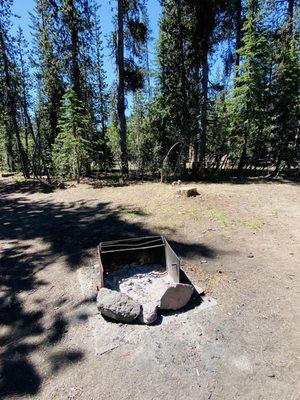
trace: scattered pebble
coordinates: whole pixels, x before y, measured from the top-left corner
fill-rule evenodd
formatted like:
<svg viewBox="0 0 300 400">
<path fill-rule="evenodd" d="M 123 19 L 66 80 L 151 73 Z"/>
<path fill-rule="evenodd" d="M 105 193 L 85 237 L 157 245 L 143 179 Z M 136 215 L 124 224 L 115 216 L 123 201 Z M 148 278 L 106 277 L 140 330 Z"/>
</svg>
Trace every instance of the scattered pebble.
<svg viewBox="0 0 300 400">
<path fill-rule="evenodd" d="M 275 376 L 275 374 L 274 373 L 270 373 L 266 375 L 268 376 L 266 377 L 274 378 Z"/>
</svg>

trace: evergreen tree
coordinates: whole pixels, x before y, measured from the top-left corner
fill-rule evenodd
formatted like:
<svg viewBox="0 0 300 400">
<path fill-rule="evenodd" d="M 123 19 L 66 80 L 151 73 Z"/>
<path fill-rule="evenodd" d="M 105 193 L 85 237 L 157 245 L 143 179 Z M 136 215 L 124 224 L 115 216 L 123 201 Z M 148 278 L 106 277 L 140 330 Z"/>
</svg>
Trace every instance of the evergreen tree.
<svg viewBox="0 0 300 400">
<path fill-rule="evenodd" d="M 241 46 L 242 40 L 242 13 L 243 11 L 242 0 L 235 0 L 234 5 L 234 14 L 235 42 L 235 78 L 237 78 L 239 74 L 240 58 L 239 50 Z"/>
<path fill-rule="evenodd" d="M 93 113 L 95 125 L 91 139 L 91 144 L 92 152 L 91 156 L 94 162 L 106 170 L 111 165 L 112 159 L 112 155 L 109 148 L 107 134 L 109 114 L 109 95 L 106 80 L 106 75 L 104 70 L 103 49 L 102 34 L 99 13 L 99 8 L 95 2 L 91 2 L 91 7 L 92 11 L 91 18 L 91 26 L 92 24 L 90 47 L 94 56 L 91 59 L 90 86 L 92 90 Z"/>
<path fill-rule="evenodd" d="M 239 51 L 241 62 L 239 75 L 236 78 L 236 85 L 233 92 L 233 96 L 230 107 L 232 118 L 232 144 L 233 148 L 238 144 L 239 138 L 242 138 L 240 148 L 238 161 L 238 170 L 240 174 L 246 165 L 252 163 L 257 164 L 261 151 L 261 146 L 265 139 L 265 124 L 269 99 L 268 75 L 270 58 L 269 57 L 268 36 L 263 26 L 259 3 L 257 0 L 248 0 L 246 19 L 243 28 L 243 44 Z"/>
<path fill-rule="evenodd" d="M 78 100 L 83 102 L 84 115 L 89 121 L 89 128 L 84 131 L 84 139 L 90 142 L 90 156 L 92 161 L 103 164 L 105 157 L 110 158 L 106 144 L 106 134 L 108 113 L 107 108 L 107 95 L 105 91 L 105 76 L 103 70 L 101 31 L 96 3 L 92 0 L 36 0 L 36 8 L 33 17 L 36 39 L 36 55 L 35 59 L 37 70 L 37 90 L 39 97 L 37 115 L 38 134 L 42 142 L 46 139 L 50 158 L 53 144 L 58 133 L 58 115 L 60 104 L 66 85 L 71 84 Z M 86 164 L 85 169 L 89 174 L 90 165 Z"/>
<path fill-rule="evenodd" d="M 179 146 L 175 146 L 169 155 L 168 160 L 171 169 L 174 169 L 182 153 L 183 157 L 181 159 L 181 168 L 185 168 L 185 161 L 188 149 L 189 142 L 191 141 L 195 126 L 197 123 L 197 113 L 196 108 L 199 104 L 199 85 L 197 85 L 189 51 L 190 37 L 190 16 L 188 13 L 187 2 L 181 1 L 168 0 L 162 2 L 162 14 L 159 23 L 160 28 L 157 51 L 157 60 L 159 69 L 158 74 L 158 90 L 155 98 L 157 114 L 155 118 L 157 122 L 160 126 L 157 132 L 160 136 L 161 148 L 162 152 L 161 157 L 163 159 L 174 144 L 178 142 Z"/>
<path fill-rule="evenodd" d="M 84 107 L 82 101 L 78 99 L 74 88 L 70 84 L 63 98 L 60 110 L 60 115 L 58 124 L 59 132 L 54 144 L 52 154 L 53 164 L 58 175 L 64 178 L 75 178 L 78 183 L 83 172 L 83 167 L 88 158 L 88 142 L 83 138 L 88 128 L 89 121 L 85 114 Z"/>
<path fill-rule="evenodd" d="M 200 80 L 201 91 L 200 96 L 200 102 L 198 107 L 199 125 L 199 135 L 198 148 L 193 150 L 196 156 L 196 165 L 198 175 L 203 175 L 205 168 L 206 147 L 207 119 L 207 112 L 209 96 L 209 53 L 211 52 L 214 42 L 214 33 L 218 25 L 223 25 L 223 18 L 226 22 L 226 10 L 231 7 L 231 2 L 226 0 L 211 1 L 209 0 L 199 2 L 196 0 L 191 0 L 187 2 L 189 5 L 189 11 L 191 22 L 191 51 L 191 58 L 197 84 Z M 201 74 L 199 80 L 199 73 Z"/>
<path fill-rule="evenodd" d="M 89 120 L 89 128 L 85 133 L 85 140 L 92 140 L 96 126 L 94 106 L 94 98 L 92 76 L 93 72 L 93 59 L 94 55 L 92 54 L 93 34 L 92 18 L 93 12 L 91 0 L 58 0 L 58 18 L 60 27 L 59 44 L 61 54 L 64 54 L 64 65 L 63 63 L 65 83 L 72 85 L 78 99 L 82 101 L 84 106 L 85 115 Z M 90 172 L 88 163 L 85 167 L 88 173 Z"/>
<path fill-rule="evenodd" d="M 92 21 L 93 27 L 93 51 L 95 55 L 93 66 L 94 86 L 95 106 L 95 110 L 98 116 L 98 121 L 103 137 L 104 137 L 107 129 L 108 119 L 108 115 L 109 111 L 108 108 L 109 98 L 108 100 L 109 95 L 107 91 L 106 76 L 104 69 L 103 50 L 103 46 L 101 26 L 99 16 L 98 17 L 99 10 L 95 2 L 93 5 Z"/>
<path fill-rule="evenodd" d="M 63 73 L 63 60 L 58 33 L 60 31 L 59 10 L 58 1 L 42 0 L 35 0 L 36 4 L 32 17 L 35 41 L 33 64 L 36 69 L 36 88 L 38 95 L 37 114 L 39 130 L 39 141 L 47 151 L 46 157 L 50 163 L 50 155 L 53 144 L 58 133 L 58 114 L 61 101 L 64 92 Z"/>
<path fill-rule="evenodd" d="M 160 33 L 158 45 L 159 83 L 158 105 L 157 109 L 161 114 L 162 131 L 164 136 L 163 141 L 169 142 L 165 151 L 178 141 L 182 144 L 175 149 L 170 160 L 173 164 L 177 162 L 179 155 L 183 153 L 182 162 L 182 168 L 185 168 L 186 161 L 189 147 L 192 148 L 195 171 L 203 173 L 205 154 L 207 121 L 208 83 L 209 69 L 208 56 L 213 43 L 212 39 L 214 31 L 221 20 L 221 16 L 225 9 L 226 1 L 201 1 L 166 0 L 162 2 L 163 9 L 160 21 Z"/>
<path fill-rule="evenodd" d="M 129 158 L 132 163 L 136 166 L 138 174 L 141 178 L 143 178 L 147 169 L 151 169 L 153 157 L 153 146 L 151 132 L 147 123 L 148 117 L 147 119 L 148 106 L 146 100 L 146 91 L 139 90 L 134 94 L 132 114 L 129 119 L 128 128 L 128 142 Z"/>
<path fill-rule="evenodd" d="M 285 166 L 289 168 L 297 160 L 299 160 L 300 151 L 299 134 L 300 104 L 299 86 L 300 78 L 300 68 L 299 51 L 297 44 L 298 33 L 294 29 L 294 13 L 293 8 L 294 2 L 288 0 L 287 5 L 287 21 L 283 25 L 275 41 L 276 67 L 274 73 L 273 91 L 272 95 L 273 105 L 271 112 L 272 121 L 271 132 L 272 157 L 276 165 L 275 173 L 280 172 L 280 169 Z"/>
<path fill-rule="evenodd" d="M 147 40 L 147 27 L 143 18 L 144 0 L 117 0 L 117 16 L 116 21 L 117 25 L 116 32 L 116 41 L 115 45 L 116 49 L 117 81 L 117 109 L 119 130 L 120 146 L 121 168 L 123 176 L 128 176 L 128 170 L 127 139 L 126 127 L 125 104 L 125 97 L 126 91 L 135 91 L 139 89 L 143 86 L 143 78 L 142 69 L 139 63 L 143 57 L 145 49 L 144 45 Z"/>
<path fill-rule="evenodd" d="M 49 166 L 54 166 L 56 172 L 62 176 L 79 178 L 84 174 L 107 169 L 114 161 L 118 161 L 123 176 L 128 175 L 128 160 L 142 178 L 148 172 L 156 176 L 162 167 L 174 175 L 186 174 L 187 161 L 192 161 L 193 171 L 201 176 L 205 168 L 216 173 L 226 166 L 237 167 L 239 174 L 246 168 L 256 169 L 273 163 L 276 174 L 286 167 L 294 168 L 299 157 L 299 77 L 300 73 L 296 0 L 269 1 L 251 0 L 161 0 L 162 12 L 159 23 L 156 86 L 152 92 L 148 52 L 149 31 L 145 0 L 117 0 L 113 41 L 117 70 L 117 84 L 107 88 L 103 57 L 103 45 L 97 0 L 36 0 L 32 17 L 35 40 L 31 58 L 35 81 L 33 86 L 28 60 L 29 51 L 21 30 L 12 36 L 12 0 L 0 0 L 0 156 L 1 168 L 23 172 L 24 177 L 47 175 L 50 182 Z M 129 93 L 132 98 L 132 114 L 126 118 L 126 97 Z"/>
<path fill-rule="evenodd" d="M 0 113 L 2 129 L 5 127 L 5 144 L 7 155 L 8 166 L 11 170 L 15 168 L 14 155 L 14 145 L 18 156 L 21 170 L 25 178 L 30 178 L 30 163 L 22 142 L 20 126 L 18 117 L 19 111 L 19 93 L 20 89 L 18 77 L 18 73 L 14 57 L 15 50 L 13 44 L 13 39 L 10 34 L 11 21 L 12 15 L 11 8 L 12 4 L 11 0 L 7 1 L 1 0 L 0 3 L 0 85 L 3 89 L 0 96 L 1 108 L 1 113 Z"/>
<path fill-rule="evenodd" d="M 89 3 L 84 0 L 60 0 L 59 15 L 63 39 L 61 41 L 61 46 L 64 51 L 65 57 L 65 66 L 68 78 L 72 85 L 78 99 L 83 100 L 83 88 L 86 83 L 84 79 L 84 72 L 81 67 L 85 63 L 89 53 L 85 47 L 86 43 L 84 36 L 90 36 L 90 14 Z"/>
<path fill-rule="evenodd" d="M 36 136 L 34 129 L 30 111 L 31 105 L 31 98 L 29 91 L 31 76 L 29 71 L 28 58 L 28 44 L 24 37 L 22 29 L 19 27 L 16 37 L 16 43 L 15 60 L 18 84 L 19 90 L 18 89 L 19 115 L 20 125 L 24 133 L 25 145 L 25 150 L 27 155 L 32 161 L 32 167 L 35 177 L 40 178 L 38 177 L 45 173 L 49 184 L 51 180 L 46 160 L 43 153 L 43 150 Z"/>
<path fill-rule="evenodd" d="M 208 117 L 207 144 L 208 166 L 212 171 L 216 172 L 223 168 L 227 160 L 230 149 L 229 144 L 229 129 L 230 123 L 228 109 L 227 93 L 225 91 L 216 94 L 214 98 L 211 99 L 208 109 Z"/>
</svg>

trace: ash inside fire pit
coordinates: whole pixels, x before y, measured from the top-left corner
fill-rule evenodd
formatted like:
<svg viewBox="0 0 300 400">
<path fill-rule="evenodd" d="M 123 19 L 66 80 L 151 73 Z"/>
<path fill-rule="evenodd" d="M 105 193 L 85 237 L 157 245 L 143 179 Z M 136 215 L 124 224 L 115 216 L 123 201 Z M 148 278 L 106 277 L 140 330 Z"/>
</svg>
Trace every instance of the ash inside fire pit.
<svg viewBox="0 0 300 400">
<path fill-rule="evenodd" d="M 122 267 L 116 272 L 108 275 L 104 277 L 104 283 L 105 287 L 122 292 L 141 304 L 151 303 L 159 300 L 159 296 L 173 283 L 174 283 L 163 266 L 158 264 L 151 264 L 149 265 L 131 265 Z"/>
</svg>

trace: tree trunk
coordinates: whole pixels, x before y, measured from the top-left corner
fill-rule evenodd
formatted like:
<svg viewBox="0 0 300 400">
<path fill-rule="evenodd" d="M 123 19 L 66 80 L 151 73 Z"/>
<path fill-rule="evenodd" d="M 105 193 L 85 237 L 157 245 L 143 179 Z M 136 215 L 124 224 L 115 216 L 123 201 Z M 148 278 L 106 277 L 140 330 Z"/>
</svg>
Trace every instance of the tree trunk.
<svg viewBox="0 0 300 400">
<path fill-rule="evenodd" d="M 51 179 L 49 171 L 47 167 L 47 164 L 42 151 L 39 140 L 37 140 L 36 135 L 35 137 L 34 131 L 29 113 L 28 112 L 28 107 L 27 102 L 25 94 L 24 97 L 23 102 L 21 102 L 27 123 L 33 140 L 43 165 L 44 171 L 46 175 L 48 183 L 51 184 Z"/>
<path fill-rule="evenodd" d="M 12 122 L 14 133 L 15 131 L 17 145 L 21 166 L 22 171 L 24 178 L 29 179 L 30 177 L 29 161 L 26 153 L 23 147 L 22 142 L 20 136 L 19 129 L 15 115 L 12 115 Z M 12 112 L 15 112 L 14 107 L 12 107 Z"/>
<path fill-rule="evenodd" d="M 51 76 L 51 81 L 44 77 L 39 77 L 37 83 L 38 87 L 44 85 L 44 90 L 49 93 L 47 103 L 47 118 L 49 121 L 49 133 L 46 137 L 48 149 L 51 153 L 52 145 L 54 144 L 58 131 L 57 127 L 58 121 L 58 112 L 64 90 L 61 80 L 59 77 L 60 70 L 55 69 L 55 79 L 53 75 L 53 65 L 57 64 L 57 57 L 53 53 L 52 46 L 47 46 L 51 39 L 48 36 L 48 17 L 46 15 L 48 6 L 45 10 L 43 6 L 40 11 L 41 19 L 41 25 L 39 33 L 43 44 L 43 48 L 40 55 L 43 59 L 44 66 L 43 69 L 43 73 L 47 73 L 48 77 L 50 72 Z M 54 0 L 49 2 L 55 11 L 55 18 L 57 18 L 58 6 Z M 55 80 L 55 84 L 53 85 L 52 79 Z M 58 80 L 60 84 L 57 84 Z M 42 79 L 44 83 L 41 82 Z"/>
<path fill-rule="evenodd" d="M 240 56 L 237 51 L 241 46 L 241 36 L 242 20 L 241 15 L 242 17 L 242 9 L 241 0 L 236 0 L 235 3 L 235 26 L 236 32 L 235 45 L 236 49 L 235 56 L 235 73 L 234 78 L 236 79 L 239 75 Z"/>
<path fill-rule="evenodd" d="M 192 151 L 192 177 L 197 178 L 199 174 L 199 161 L 198 163 L 199 157 L 198 158 L 199 150 L 199 138 L 197 133 L 200 131 L 200 122 L 198 125 L 198 131 L 193 136 L 190 144 Z M 201 69 L 201 64 L 200 60 L 196 60 L 199 61 L 195 63 L 194 71 L 195 77 L 194 75 L 195 84 L 197 88 L 196 96 L 197 96 L 198 103 L 201 104 L 200 100 L 201 98 L 201 78 L 199 73 L 200 67 Z"/>
<path fill-rule="evenodd" d="M 208 61 L 208 46 L 204 46 L 207 48 L 203 49 L 202 72 L 202 101 L 200 113 L 200 125 L 199 148 L 198 152 L 199 172 L 199 176 L 203 176 L 205 168 L 206 143 L 207 121 L 207 110 L 208 88 L 208 76 L 209 72 Z"/>
<path fill-rule="evenodd" d="M 186 169 L 186 151 L 188 151 L 188 138 L 187 134 L 188 126 L 188 107 L 187 100 L 186 75 L 185 60 L 184 43 L 182 25 L 182 4 L 181 0 L 177 0 L 177 11 L 178 11 L 177 15 L 178 19 L 179 35 L 180 57 L 181 58 L 180 63 L 180 90 L 182 99 L 182 106 L 181 123 L 180 130 L 181 138 L 180 138 L 186 148 L 182 151 L 185 151 L 185 155 L 183 163 L 183 173 Z"/>
<path fill-rule="evenodd" d="M 31 120 L 28 109 L 28 98 L 26 82 L 23 78 L 25 75 L 25 67 L 22 49 L 20 44 L 18 48 L 19 50 L 20 63 L 21 81 L 20 81 L 22 88 L 21 95 L 20 93 L 17 97 L 20 105 L 23 111 L 24 124 L 25 128 L 25 134 L 26 154 L 29 154 L 28 139 L 30 133 L 34 142 L 36 150 L 37 150 L 43 165 L 44 171 L 46 174 L 48 183 L 51 184 L 51 181 L 46 162 L 41 149 L 40 144 L 36 139 L 34 132 L 33 126 Z M 37 179 L 40 179 L 34 160 L 33 156 L 32 163 L 32 168 L 35 175 Z M 29 134 L 27 133 L 29 129 Z"/>
<path fill-rule="evenodd" d="M 11 130 L 9 126 L 6 121 L 6 130 L 8 134 L 7 133 L 6 148 L 7 162 L 9 170 L 9 171 L 14 172 L 15 172 L 16 167 L 15 166 L 14 154 L 13 149 L 13 139 Z"/>
<path fill-rule="evenodd" d="M 74 4 L 74 0 L 68 0 L 68 10 L 69 16 L 68 14 L 69 27 L 71 39 L 71 80 L 78 100 L 82 99 L 81 87 L 80 82 L 80 71 L 78 61 L 79 51 L 79 47 L 78 28 L 77 23 L 76 12 Z"/>
<path fill-rule="evenodd" d="M 7 159 L 7 163 L 9 171 L 11 172 L 15 172 L 16 168 L 14 156 L 13 141 L 13 137 L 11 127 L 7 120 L 8 119 L 4 119 L 5 131 L 6 131 L 5 150 Z"/>
<path fill-rule="evenodd" d="M 123 176 L 128 176 L 128 170 L 127 147 L 126 127 L 125 106 L 125 91 L 124 68 L 124 9 L 123 0 L 118 0 L 118 14 L 117 18 L 118 22 L 117 33 L 117 58 L 118 80 L 118 89 L 117 110 L 119 126 L 119 135 L 121 155 L 121 171 Z"/>
<path fill-rule="evenodd" d="M 248 135 L 246 134 L 244 134 L 243 140 L 242 149 L 238 165 L 237 170 L 238 174 L 240 175 L 242 172 L 246 164 L 247 158 L 247 143 Z"/>
<path fill-rule="evenodd" d="M 145 48 L 146 66 L 146 74 L 147 88 L 148 98 L 150 99 L 152 95 L 151 84 L 151 78 L 150 73 L 151 75 L 150 69 L 149 56 L 148 39 L 147 39 L 145 44 Z"/>
<path fill-rule="evenodd" d="M 249 134 L 250 129 L 249 122 L 250 115 L 249 114 L 249 108 L 247 103 L 247 125 L 245 130 L 244 128 L 243 137 L 243 141 L 242 146 L 241 153 L 237 169 L 238 174 L 240 175 L 242 172 L 246 164 L 247 160 L 247 150 Z"/>
<path fill-rule="evenodd" d="M 76 179 L 77 183 L 80 183 L 81 167 L 81 165 L 79 157 L 77 155 L 76 162 Z"/>
<path fill-rule="evenodd" d="M 171 152 L 179 143 L 180 142 L 177 142 L 171 146 L 163 160 L 162 164 L 161 173 L 161 182 L 163 183 L 166 177 L 165 176 L 165 171 L 168 163 L 168 159 Z"/>
<path fill-rule="evenodd" d="M 294 6 L 295 0 L 288 0 L 288 18 L 289 34 L 291 38 L 293 36 L 294 26 Z"/>
</svg>

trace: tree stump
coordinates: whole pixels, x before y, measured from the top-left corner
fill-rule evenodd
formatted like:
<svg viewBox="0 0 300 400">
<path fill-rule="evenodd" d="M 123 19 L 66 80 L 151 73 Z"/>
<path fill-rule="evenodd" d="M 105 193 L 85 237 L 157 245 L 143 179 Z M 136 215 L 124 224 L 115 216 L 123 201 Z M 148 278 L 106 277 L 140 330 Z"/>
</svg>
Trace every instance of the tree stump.
<svg viewBox="0 0 300 400">
<path fill-rule="evenodd" d="M 194 197 L 198 195 L 200 195 L 199 194 L 196 188 L 179 188 L 181 189 L 177 190 L 177 194 L 184 197 Z"/>
</svg>

